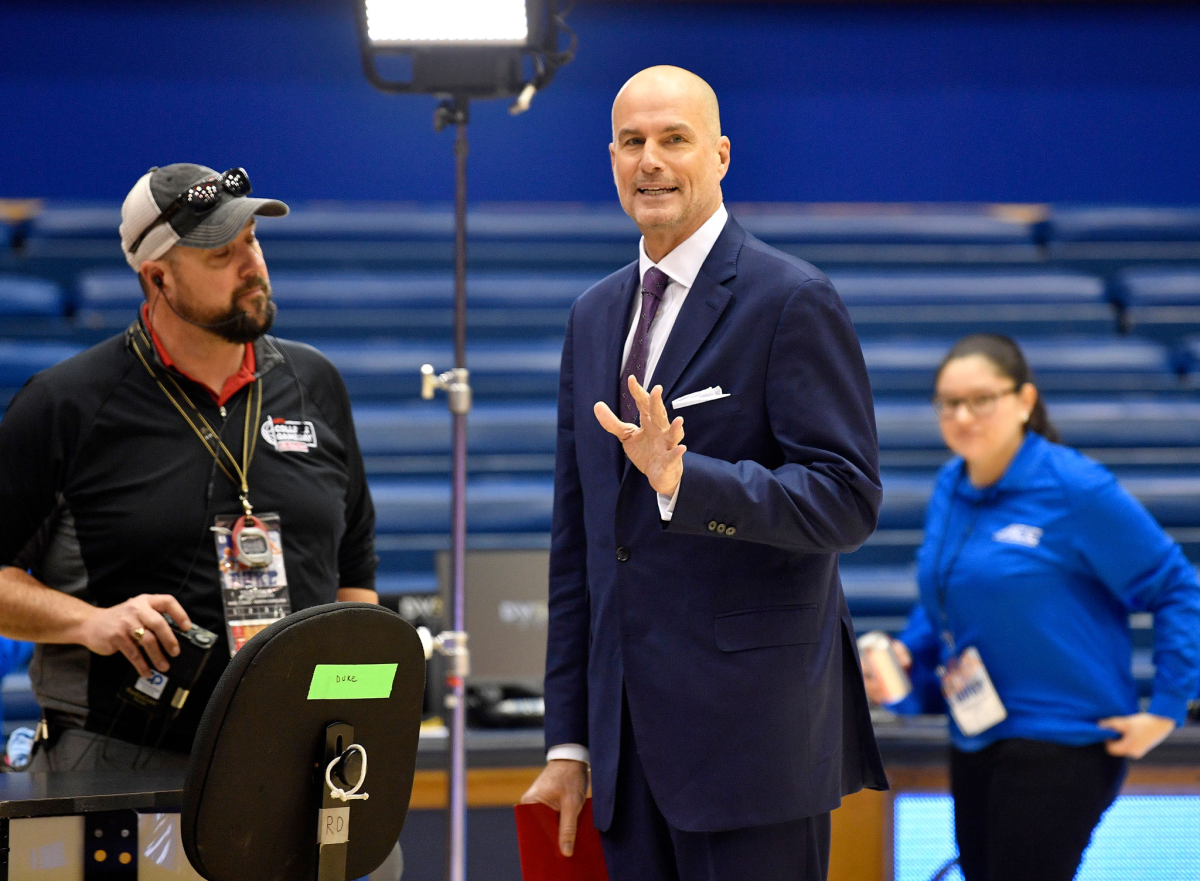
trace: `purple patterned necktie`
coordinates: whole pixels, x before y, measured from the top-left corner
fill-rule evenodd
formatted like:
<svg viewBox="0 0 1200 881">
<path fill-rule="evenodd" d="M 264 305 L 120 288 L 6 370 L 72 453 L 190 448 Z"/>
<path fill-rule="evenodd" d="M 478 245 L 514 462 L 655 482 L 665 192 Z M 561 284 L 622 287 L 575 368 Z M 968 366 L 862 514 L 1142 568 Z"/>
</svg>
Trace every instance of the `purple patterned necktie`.
<svg viewBox="0 0 1200 881">
<path fill-rule="evenodd" d="M 645 273 L 642 286 L 641 311 L 632 344 L 620 377 L 619 415 L 623 422 L 639 424 L 639 411 L 628 386 L 628 376 L 633 375 L 644 384 L 650 329 L 661 303 L 661 299 L 670 280 L 666 274 L 653 265 Z"/>
</svg>

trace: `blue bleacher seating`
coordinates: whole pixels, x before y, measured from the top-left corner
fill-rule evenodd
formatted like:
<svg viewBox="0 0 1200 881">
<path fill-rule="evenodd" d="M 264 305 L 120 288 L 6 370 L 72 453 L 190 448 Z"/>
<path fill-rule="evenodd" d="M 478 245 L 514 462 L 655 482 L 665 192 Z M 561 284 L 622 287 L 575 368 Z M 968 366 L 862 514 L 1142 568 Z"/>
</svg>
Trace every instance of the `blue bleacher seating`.
<svg viewBox="0 0 1200 881">
<path fill-rule="evenodd" d="M 1045 392 L 1106 395 L 1136 392 L 1178 392 L 1186 390 L 1177 369 L 1175 358 L 1167 347 L 1150 340 L 1098 336 L 1094 337 L 1057 337 L 1031 338 L 1021 342 L 1039 386 Z M 912 339 L 864 340 L 862 347 L 875 394 L 928 395 L 932 393 L 935 371 L 955 340 Z"/>
<path fill-rule="evenodd" d="M 65 286 L 71 284 L 80 270 L 98 265 L 125 266 L 119 239 L 120 203 L 49 203 L 28 223 L 28 234 L 24 240 L 20 256 L 20 271 L 56 280 Z"/>
<path fill-rule="evenodd" d="M 307 266 L 320 265 L 452 266 L 453 255 L 453 213 L 450 206 L 324 204 L 295 206 L 291 215 L 280 219 L 262 218 L 258 227 L 269 259 Z M 468 211 L 469 258 L 475 267 L 576 267 L 584 265 L 615 268 L 627 262 L 638 241 L 638 230 L 618 206 L 611 204 L 513 204 L 478 206 Z"/>
<path fill-rule="evenodd" d="M 1040 256 L 1034 229 L 1044 210 L 1039 206 L 973 205 L 870 205 L 786 204 L 782 205 L 733 205 L 732 210 L 747 229 L 767 242 L 801 256 L 836 262 L 918 259 L 924 262 L 1002 261 L 1035 262 Z M 261 219 L 259 230 L 270 257 L 298 263 L 341 265 L 357 261 L 444 265 L 450 260 L 453 219 L 450 206 L 322 204 L 297 205 L 286 219 Z M 629 261 L 639 234 L 630 219 L 613 203 L 590 204 L 499 204 L 475 207 L 468 214 L 471 262 L 477 266 L 538 266 L 601 265 L 613 269 Z"/>
<path fill-rule="evenodd" d="M 1193 527 L 1200 523 L 1200 471 L 1177 471 L 1170 475 L 1118 474 L 1121 484 L 1140 501 L 1164 527 Z M 880 529 L 922 529 L 924 522 L 925 508 L 932 490 L 933 478 L 931 474 L 917 475 L 886 473 L 883 479 L 884 496 L 880 516 Z"/>
<path fill-rule="evenodd" d="M 41 241 L 75 239 L 106 239 L 114 242 L 119 250 L 120 203 L 103 202 L 93 203 L 63 203 L 48 203 L 32 219 L 29 244 Z"/>
<path fill-rule="evenodd" d="M 1200 337 L 1192 337 L 1182 341 L 1178 350 L 1180 363 L 1187 372 L 1190 386 L 1194 389 L 1200 388 Z"/>
<path fill-rule="evenodd" d="M 1039 230 L 1045 241 L 1045 255 L 1054 261 L 1069 261 L 1077 265 L 1100 268 L 1110 271 L 1133 260 L 1158 262 L 1200 259 L 1200 207 L 1112 206 L 1061 206 L 1055 208 L 1051 217 Z"/>
<path fill-rule="evenodd" d="M 379 572 L 376 577 L 376 591 L 384 598 L 410 594 L 428 594 L 437 593 L 438 585 L 436 573 L 428 570 L 418 572 Z"/>
<path fill-rule="evenodd" d="M 41 715 L 41 709 L 34 696 L 28 670 L 21 670 L 5 674 L 0 682 L 0 704 L 3 708 L 4 729 L 7 734 L 10 728 L 22 723 L 32 728 Z"/>
<path fill-rule="evenodd" d="M 1200 402 L 1175 398 L 1154 400 L 1049 400 L 1051 418 L 1067 443 L 1112 466 L 1140 466 L 1200 465 Z M 377 473 L 443 471 L 449 468 L 450 420 L 443 403 L 430 404 L 361 404 L 354 407 L 355 423 L 368 470 Z M 555 441 L 556 408 L 552 402 L 483 402 L 474 408 L 468 420 L 468 448 L 472 458 L 471 471 L 551 470 Z M 932 408 L 926 401 L 878 401 L 875 414 L 884 466 L 930 469 L 948 458 Z"/>
<path fill-rule="evenodd" d="M 354 407 L 354 421 L 368 474 L 443 473 L 450 468 L 451 420 L 443 402 L 432 404 L 361 404 Z M 533 471 L 552 472 L 556 433 L 556 406 L 552 403 L 494 403 L 484 401 L 473 408 L 468 420 L 468 467 L 473 472 L 514 472 Z"/>
<path fill-rule="evenodd" d="M 447 344 L 366 340 L 362 342 L 338 341 L 319 341 L 313 342 L 340 370 L 352 397 L 361 400 L 399 399 L 413 400 L 420 389 L 420 365 L 430 363 L 440 372 L 453 366 L 453 348 Z M 467 365 L 471 372 L 471 383 L 477 397 L 532 397 L 553 398 L 557 392 L 558 373 L 562 343 L 557 340 L 535 340 L 527 343 L 480 342 L 468 345 Z"/>
<path fill-rule="evenodd" d="M 1112 333 L 1117 327 L 1117 316 L 1100 278 L 1079 273 L 1050 270 L 973 270 L 946 271 L 834 271 L 829 276 L 846 304 L 860 337 L 899 335 L 924 335 L 937 336 L 982 331 L 1015 334 Z"/>
<path fill-rule="evenodd" d="M 892 616 L 904 618 L 918 598 L 915 565 L 909 564 L 892 566 L 842 566 L 840 571 L 843 588 L 851 611 L 857 622 L 864 617 Z M 861 622 L 855 625 L 862 631 Z"/>
<path fill-rule="evenodd" d="M 1136 206 L 1123 205 L 1101 206 L 1057 206 L 1041 229 L 1048 242 L 1200 242 L 1200 207 Z"/>
<path fill-rule="evenodd" d="M 144 300 L 144 295 L 136 276 L 129 267 L 118 269 L 104 269 L 92 270 L 81 274 L 76 283 L 76 312 L 79 320 L 89 326 L 116 329 L 125 327 L 132 320 L 135 310 Z"/>
<path fill-rule="evenodd" d="M 374 272 L 316 269 L 307 271 L 285 270 L 271 273 L 271 284 L 279 309 L 275 331 L 282 335 L 301 338 L 312 335 L 425 337 L 449 335 L 453 314 L 453 276 L 445 271 Z M 473 332 L 520 336 L 533 333 L 561 335 L 571 303 L 602 276 L 598 273 L 500 272 L 472 272 L 468 278 L 468 321 Z M 87 327 L 114 331 L 125 326 L 144 297 L 134 273 L 124 269 L 98 269 L 82 273 L 77 282 L 79 319 Z"/>
<path fill-rule="evenodd" d="M 731 205 L 731 210 L 746 229 L 771 244 L 806 243 L 905 245 L 1027 245 L 1035 241 L 1035 224 L 1043 215 L 1042 207 L 1029 205 L 905 203 L 878 204 L 831 203 L 761 203 L 752 205 Z"/>
<path fill-rule="evenodd" d="M 467 482 L 467 526 L 470 531 L 482 533 L 545 533 L 549 531 L 553 496 L 553 480 L 548 477 L 473 478 Z M 448 480 L 391 480 L 377 479 L 371 481 L 370 488 L 376 511 L 376 527 L 379 534 L 424 534 L 448 532 L 450 527 L 450 484 Z"/>
<path fill-rule="evenodd" d="M 0 319 L 37 317 L 52 318 L 60 318 L 64 316 L 66 309 L 63 292 L 58 284 L 44 279 L 16 276 L 0 276 Z"/>
<path fill-rule="evenodd" d="M 1067 444 L 1081 449 L 1110 466 L 1162 467 L 1200 464 L 1200 403 L 1178 397 L 1140 400 L 1066 400 L 1052 396 L 1046 401 L 1051 419 Z M 877 401 L 876 412 L 882 463 L 885 467 L 928 468 L 936 466 L 951 455 L 944 447 L 933 409 L 926 401 Z"/>
<path fill-rule="evenodd" d="M 320 203 L 294 205 L 291 213 L 284 218 L 261 218 L 258 225 L 260 237 L 266 242 L 295 240 L 322 241 L 383 241 L 452 240 L 454 233 L 454 214 L 452 205 Z M 609 203 L 494 203 L 468 209 L 468 231 L 471 238 L 511 240 L 528 239 L 579 240 L 636 242 L 639 235 L 635 225 L 619 206 Z"/>
<path fill-rule="evenodd" d="M 1118 276 L 1114 288 L 1114 294 L 1123 306 L 1126 326 L 1134 333 L 1170 340 L 1176 340 L 1186 335 L 1200 332 L 1200 266 L 1184 267 L 1138 267 L 1125 270 Z"/>
<path fill-rule="evenodd" d="M 0 404 L 6 406 L 16 392 L 32 375 L 53 365 L 64 359 L 82 351 L 82 346 L 61 342 L 0 340 Z"/>
</svg>

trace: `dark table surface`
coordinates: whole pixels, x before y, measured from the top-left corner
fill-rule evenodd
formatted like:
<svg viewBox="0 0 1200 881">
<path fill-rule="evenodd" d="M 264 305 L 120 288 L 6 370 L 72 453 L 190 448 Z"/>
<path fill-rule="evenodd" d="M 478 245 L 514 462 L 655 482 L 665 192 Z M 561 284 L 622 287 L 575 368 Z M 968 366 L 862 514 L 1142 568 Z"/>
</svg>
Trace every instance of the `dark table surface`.
<svg viewBox="0 0 1200 881">
<path fill-rule="evenodd" d="M 177 812 L 181 809 L 183 777 L 181 772 L 164 772 L 77 771 L 50 773 L 0 773 L 0 818 L 14 818 L 80 814 L 88 812 L 133 809 L 145 812 Z"/>
</svg>

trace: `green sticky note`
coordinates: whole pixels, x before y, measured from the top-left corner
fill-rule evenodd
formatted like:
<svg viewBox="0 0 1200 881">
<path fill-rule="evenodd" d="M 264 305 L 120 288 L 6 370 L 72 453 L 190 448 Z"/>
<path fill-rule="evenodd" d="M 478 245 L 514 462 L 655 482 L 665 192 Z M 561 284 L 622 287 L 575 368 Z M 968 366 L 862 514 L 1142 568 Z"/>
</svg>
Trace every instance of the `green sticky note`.
<svg viewBox="0 0 1200 881">
<path fill-rule="evenodd" d="M 319 664 L 315 666 L 308 694 L 308 700 L 383 699 L 390 697 L 398 664 Z"/>
</svg>

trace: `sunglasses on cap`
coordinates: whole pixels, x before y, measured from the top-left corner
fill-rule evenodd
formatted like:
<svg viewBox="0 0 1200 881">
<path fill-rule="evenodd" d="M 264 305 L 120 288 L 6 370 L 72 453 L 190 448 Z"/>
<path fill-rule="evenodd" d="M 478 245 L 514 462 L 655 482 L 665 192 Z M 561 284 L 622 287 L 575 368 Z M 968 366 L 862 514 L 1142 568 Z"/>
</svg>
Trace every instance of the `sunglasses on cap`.
<svg viewBox="0 0 1200 881">
<path fill-rule="evenodd" d="M 233 197 L 243 197 L 249 194 L 252 188 L 247 172 L 241 167 L 230 169 L 221 174 L 207 177 L 193 184 L 171 202 L 140 234 L 130 247 L 130 253 L 135 253 L 147 235 L 155 228 L 164 223 L 169 223 L 181 238 L 195 229 L 209 213 L 221 203 L 223 194 Z"/>
</svg>

